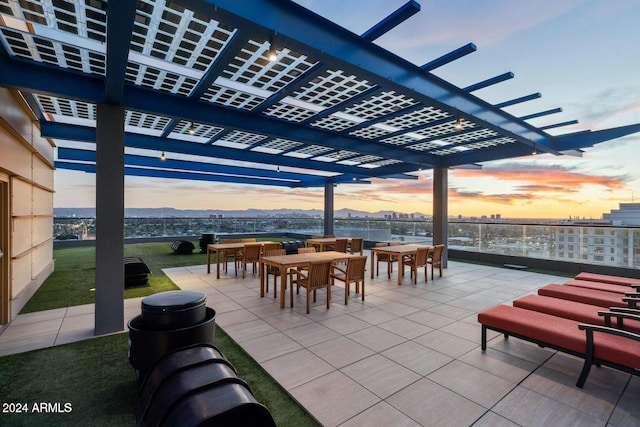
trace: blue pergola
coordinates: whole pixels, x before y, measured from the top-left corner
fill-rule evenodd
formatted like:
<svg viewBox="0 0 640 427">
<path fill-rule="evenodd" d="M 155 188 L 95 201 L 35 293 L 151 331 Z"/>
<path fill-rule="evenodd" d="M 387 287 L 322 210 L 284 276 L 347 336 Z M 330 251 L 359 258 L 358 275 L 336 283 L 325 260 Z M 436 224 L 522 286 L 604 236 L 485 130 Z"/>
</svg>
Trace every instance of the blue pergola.
<svg viewBox="0 0 640 427">
<path fill-rule="evenodd" d="M 332 230 L 333 186 L 342 183 L 368 183 L 371 178 L 417 178 L 412 172 L 434 168 L 434 241 L 446 241 L 447 169 L 528 155 L 533 151 L 561 155 L 640 131 L 640 124 L 602 130 L 551 135 L 547 131 L 576 121 L 534 126 L 527 120 L 560 112 L 560 108 L 516 117 L 505 109 L 539 97 L 538 92 L 491 105 L 473 92 L 514 77 L 509 72 L 460 89 L 431 72 L 476 50 L 472 43 L 422 65 L 413 64 L 375 44 L 375 40 L 421 9 L 413 0 L 359 36 L 288 0 L 120 0 L 7 0 L 0 2 L 0 86 L 19 90 L 38 118 L 43 136 L 59 141 L 55 167 L 96 173 L 97 210 L 103 235 L 97 241 L 96 333 L 122 329 L 121 307 L 114 306 L 120 291 L 107 283 L 116 280 L 122 263 L 122 241 L 117 238 L 123 212 L 123 175 L 130 175 L 296 187 L 325 187 L 325 229 Z M 94 148 L 74 148 L 62 140 L 92 143 Z M 276 61 L 267 58 L 275 49 Z"/>
</svg>

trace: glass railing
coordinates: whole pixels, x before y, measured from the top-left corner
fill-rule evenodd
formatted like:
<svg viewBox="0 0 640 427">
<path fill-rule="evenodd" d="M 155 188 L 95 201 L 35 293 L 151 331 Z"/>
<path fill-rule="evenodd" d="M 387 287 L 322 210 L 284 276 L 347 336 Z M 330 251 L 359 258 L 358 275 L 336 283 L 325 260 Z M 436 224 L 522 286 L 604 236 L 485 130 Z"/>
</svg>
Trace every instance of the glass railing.
<svg viewBox="0 0 640 427">
<path fill-rule="evenodd" d="M 631 268 L 640 268 L 640 227 L 622 227 L 544 224 L 521 224 L 501 222 L 470 222 L 450 221 L 448 225 L 448 248 L 453 249 L 477 252 Z M 256 217 L 250 218 L 239 217 L 235 218 L 125 218 L 125 238 L 138 238 L 184 236 L 199 236 L 204 233 L 231 234 L 294 234 L 311 235 L 323 233 L 323 219 L 316 217 Z M 383 241 L 398 240 L 408 243 L 432 243 L 433 223 L 429 220 L 383 219 L 356 218 L 335 219 L 334 235 L 348 237 L 361 237 L 369 241 Z M 96 222 L 94 218 L 54 218 L 54 237 L 58 240 L 95 238 Z"/>
</svg>

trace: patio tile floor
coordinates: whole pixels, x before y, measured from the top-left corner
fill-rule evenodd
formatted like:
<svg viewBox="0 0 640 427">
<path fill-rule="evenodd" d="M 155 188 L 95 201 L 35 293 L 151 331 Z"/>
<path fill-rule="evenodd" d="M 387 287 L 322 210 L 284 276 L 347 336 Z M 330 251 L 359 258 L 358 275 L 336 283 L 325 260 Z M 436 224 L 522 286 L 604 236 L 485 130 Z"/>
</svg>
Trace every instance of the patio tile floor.
<svg viewBox="0 0 640 427">
<path fill-rule="evenodd" d="M 259 296 L 258 277 L 249 273 L 246 279 L 234 276 L 233 271 L 217 280 L 202 265 L 167 269 L 165 273 L 182 289 L 197 289 L 207 293 L 207 304 L 216 310 L 216 322 L 325 426 L 415 426 L 419 425 L 462 426 L 636 426 L 640 425 L 640 378 L 606 368 L 593 368 L 584 389 L 575 388 L 575 382 L 582 365 L 581 360 L 513 338 L 506 340 L 500 334 L 489 332 L 488 351 L 480 351 L 480 328 L 476 319 L 477 312 L 500 303 L 507 303 L 544 285 L 567 281 L 562 277 L 450 261 L 443 276 L 425 282 L 421 273 L 415 286 L 406 275 L 402 286 L 397 286 L 397 265 L 389 281 L 383 264 L 378 278 L 367 281 L 365 302 L 352 293 L 348 305 L 344 306 L 344 289 L 338 284 L 333 288 L 331 308 L 327 310 L 324 290 L 320 292 L 308 316 L 305 312 L 305 294 L 294 295 L 294 307 L 281 308 L 272 291 L 263 298 Z M 18 316 L 0 335 L 0 355 L 12 354 L 89 338 L 93 335 L 93 305 L 88 305 Z M 139 313 L 141 298 L 125 300 L 125 322 Z"/>
</svg>

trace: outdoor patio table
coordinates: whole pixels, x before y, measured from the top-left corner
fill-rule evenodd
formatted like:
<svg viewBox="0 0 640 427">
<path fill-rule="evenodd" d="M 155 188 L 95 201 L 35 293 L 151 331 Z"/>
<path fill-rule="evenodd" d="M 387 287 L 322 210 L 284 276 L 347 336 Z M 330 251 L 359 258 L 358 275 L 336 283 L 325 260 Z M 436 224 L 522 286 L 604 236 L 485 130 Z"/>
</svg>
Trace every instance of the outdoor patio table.
<svg viewBox="0 0 640 427">
<path fill-rule="evenodd" d="M 318 247 L 318 251 L 321 252 L 325 250 L 325 246 L 330 245 L 335 245 L 336 241 L 336 240 L 335 236 L 334 238 L 319 238 L 307 239 L 306 241 L 306 245 L 307 247 L 311 247 L 313 246 Z"/>
<path fill-rule="evenodd" d="M 260 263 L 260 296 L 264 298 L 265 292 L 264 278 L 267 276 L 263 269 L 269 266 L 280 269 L 281 282 L 280 303 L 281 310 L 285 307 L 285 292 L 287 281 L 287 276 L 286 272 L 290 268 L 300 267 L 308 265 L 310 262 L 330 260 L 334 261 L 347 260 L 355 255 L 333 251 L 322 252 L 286 255 L 262 257 Z M 293 304 L 293 294 L 291 291 L 291 307 Z"/>
<path fill-rule="evenodd" d="M 220 280 L 220 262 L 221 258 L 226 259 L 227 253 L 235 254 L 239 250 L 243 249 L 245 245 L 259 245 L 261 246 L 268 243 L 277 243 L 270 241 L 260 241 L 258 242 L 236 242 L 232 243 L 210 244 L 207 245 L 207 274 L 210 274 L 210 260 L 212 252 L 216 253 L 216 278 Z"/>
<path fill-rule="evenodd" d="M 404 265 L 402 265 L 402 257 L 406 255 L 415 255 L 418 248 L 422 248 L 427 247 L 433 250 L 433 246 L 428 245 L 406 244 L 407 245 L 384 246 L 371 248 L 371 279 L 375 278 L 374 277 L 375 260 L 374 259 L 377 254 L 386 254 L 398 256 L 398 285 L 402 285 L 402 279 L 404 275 Z"/>
</svg>

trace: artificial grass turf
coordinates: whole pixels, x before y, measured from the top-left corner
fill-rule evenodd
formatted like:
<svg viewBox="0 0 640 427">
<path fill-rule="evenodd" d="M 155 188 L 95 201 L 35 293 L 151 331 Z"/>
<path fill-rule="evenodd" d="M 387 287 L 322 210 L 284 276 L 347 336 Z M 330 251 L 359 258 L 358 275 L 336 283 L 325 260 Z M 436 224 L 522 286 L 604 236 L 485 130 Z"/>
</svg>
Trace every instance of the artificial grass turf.
<svg viewBox="0 0 640 427">
<path fill-rule="evenodd" d="M 95 273 L 95 247 L 82 247 L 78 248 L 54 249 L 55 272 L 47 279 L 21 311 L 21 313 L 26 313 L 79 305 L 94 303 Z M 125 245 L 125 256 L 140 257 L 153 273 L 149 276 L 149 286 L 133 287 L 124 290 L 124 298 L 131 298 L 145 296 L 160 292 L 178 289 L 160 269 L 167 267 L 176 267 L 188 265 L 206 264 L 206 254 L 197 253 L 186 255 L 177 255 L 171 251 L 171 243 L 167 242 Z"/>
<path fill-rule="evenodd" d="M 135 375 L 127 360 L 128 334 L 124 333 L 0 358 L 0 403 L 28 404 L 29 414 L 1 414 L 0 425 L 69 425 L 122 426 L 135 424 L 133 402 L 136 392 Z M 56 269 L 28 304 L 22 312 L 35 311 L 92 303 L 95 272 L 95 247 L 55 249 Z M 239 376 L 248 383 L 256 399 L 270 410 L 278 426 L 315 426 L 320 425 L 240 347 L 220 329 L 216 326 L 216 345 L 235 367 Z M 206 263 L 206 254 L 175 255 L 167 242 L 125 245 L 125 256 L 141 256 L 152 272 L 150 286 L 125 290 L 125 297 L 135 297 L 178 288 L 161 272 L 162 268 Z M 57 403 L 64 411 L 66 402 L 71 404 L 71 413 L 32 413 L 33 405 L 39 403 Z"/>
<path fill-rule="evenodd" d="M 0 393 L 3 405 L 13 404 L 26 412 L 4 412 L 0 417 L 1 425 L 24 426 L 62 425 L 69 426 L 128 426 L 135 425 L 134 405 L 137 389 L 134 372 L 127 359 L 128 334 L 122 333 L 31 352 L 0 357 Z M 237 370 L 238 376 L 248 383 L 257 401 L 267 406 L 278 426 L 285 427 L 320 425 L 278 385 L 275 381 L 226 334 L 216 326 L 216 345 Z M 36 412 L 42 403 L 54 408 L 55 412 Z"/>
</svg>

